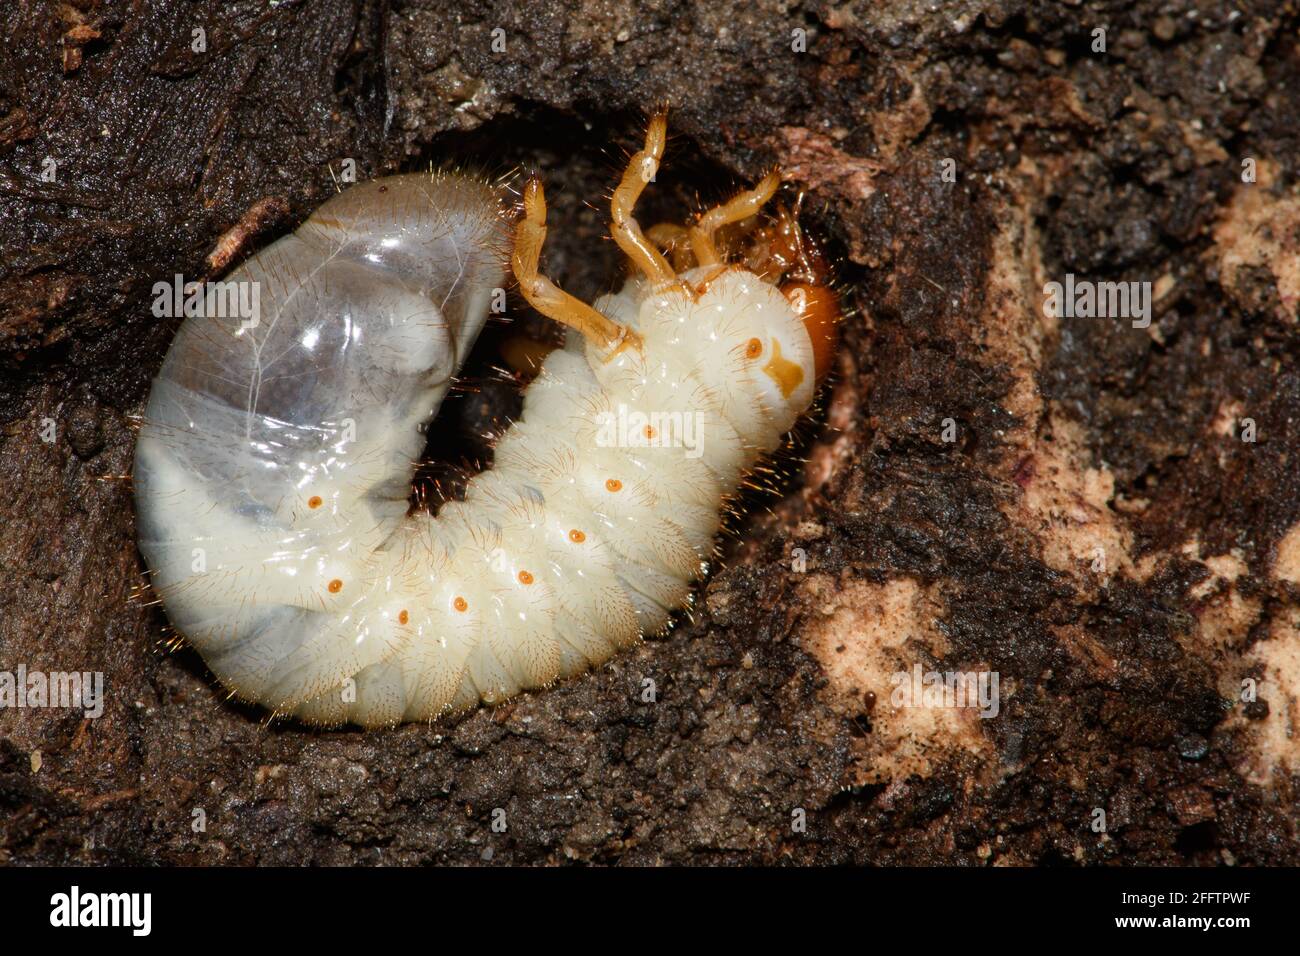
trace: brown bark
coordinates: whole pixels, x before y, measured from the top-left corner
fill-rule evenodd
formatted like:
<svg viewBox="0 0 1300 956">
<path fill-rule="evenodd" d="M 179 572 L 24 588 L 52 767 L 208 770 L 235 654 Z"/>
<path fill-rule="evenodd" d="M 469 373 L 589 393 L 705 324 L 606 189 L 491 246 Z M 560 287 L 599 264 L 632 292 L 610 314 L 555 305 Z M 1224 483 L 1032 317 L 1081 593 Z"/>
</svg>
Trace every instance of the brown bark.
<svg viewBox="0 0 1300 956">
<path fill-rule="evenodd" d="M 1290 729 L 1298 688 L 1285 682 L 1287 654 L 1300 654 L 1300 589 L 1285 569 L 1300 511 L 1296 156 L 1300 117 L 1296 7 L 1290 3 L 1101 4 L 913 3 L 604 2 L 96 2 L 6 7 L 0 77 L 0 670 L 103 671 L 107 709 L 96 721 L 66 710 L 0 709 L 0 861 L 104 863 L 654 862 L 1135 863 L 1300 863 Z M 313 732 L 226 702 L 193 653 L 167 651 L 164 613 L 140 600 L 129 481 L 133 425 L 175 326 L 149 313 L 155 280 L 209 275 L 291 228 L 329 195 L 345 158 L 366 178 L 449 160 L 543 169 L 552 203 L 549 271 L 585 299 L 610 288 L 620 267 L 597 210 L 647 105 L 670 99 L 674 137 L 646 216 L 676 216 L 778 162 L 807 187 L 806 218 L 835 254 L 849 317 L 828 396 L 766 494 L 755 494 L 690 620 L 593 674 L 458 720 L 381 732 Z M 1000 714 L 895 712 L 884 676 L 912 667 L 999 673 Z M 1065 277 L 1152 282 L 1156 300 L 1149 330 L 1122 320 L 1044 317 L 1042 285 Z M 449 410 L 448 435 L 500 419 L 515 397 L 497 380 Z M 1242 679 L 1262 680 L 1261 703 L 1239 700 Z M 1258 182 L 1242 184 L 1242 159 L 1256 160 Z"/>
</svg>

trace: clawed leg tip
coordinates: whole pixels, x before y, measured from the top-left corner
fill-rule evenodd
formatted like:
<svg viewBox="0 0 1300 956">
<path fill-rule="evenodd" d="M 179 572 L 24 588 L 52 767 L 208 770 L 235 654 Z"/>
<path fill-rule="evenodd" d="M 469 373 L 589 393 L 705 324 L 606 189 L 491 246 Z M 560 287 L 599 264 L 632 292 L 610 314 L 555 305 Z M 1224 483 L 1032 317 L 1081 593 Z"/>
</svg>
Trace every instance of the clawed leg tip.
<svg viewBox="0 0 1300 956">
<path fill-rule="evenodd" d="M 524 182 L 521 194 L 522 204 L 526 218 L 545 218 L 545 198 L 543 182 L 539 173 L 533 171 Z"/>
</svg>

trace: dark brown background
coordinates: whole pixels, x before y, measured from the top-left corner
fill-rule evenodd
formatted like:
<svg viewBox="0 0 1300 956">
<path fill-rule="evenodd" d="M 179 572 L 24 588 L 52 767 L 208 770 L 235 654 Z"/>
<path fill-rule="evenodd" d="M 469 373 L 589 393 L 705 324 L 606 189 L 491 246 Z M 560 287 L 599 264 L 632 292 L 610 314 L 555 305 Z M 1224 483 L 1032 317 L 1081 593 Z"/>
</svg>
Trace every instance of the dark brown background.
<svg viewBox="0 0 1300 956">
<path fill-rule="evenodd" d="M 1243 711 L 1229 693 L 1280 616 L 1300 614 L 1300 591 L 1270 574 L 1279 541 L 1300 516 L 1300 380 L 1295 315 L 1276 273 L 1298 247 L 1290 189 L 1300 148 L 1299 14 L 1292 2 L 958 3 L 610 2 L 118 2 L 5 4 L 0 64 L 0 669 L 104 670 L 109 701 L 99 721 L 60 711 L 0 711 L 0 861 L 55 863 L 721 863 L 1298 863 L 1293 769 L 1253 775 L 1255 724 L 1293 705 L 1279 698 Z M 552 200 L 548 271 L 585 298 L 610 288 L 618 269 L 598 211 L 647 105 L 670 99 L 673 137 L 652 210 L 680 215 L 778 161 L 808 188 L 808 222 L 837 255 L 849 318 L 833 387 L 770 494 L 754 498 L 690 622 L 591 675 L 459 720 L 382 732 L 311 732 L 227 703 L 193 654 L 163 649 L 165 617 L 132 595 L 143 580 L 129 502 L 133 425 L 175 326 L 148 314 L 153 281 L 206 275 L 217 238 L 242 221 L 248 234 L 236 257 L 291 229 L 330 194 L 343 158 L 354 157 L 364 178 L 461 157 L 497 173 L 528 163 L 544 170 Z M 940 732 L 898 750 L 882 707 L 889 690 L 828 679 L 829 655 L 871 654 L 868 644 L 816 649 L 828 608 L 874 621 L 883 587 L 905 579 L 924 589 L 934 637 L 916 659 L 1003 674 L 1001 716 L 966 726 L 965 750 Z M 1164 282 L 1152 333 L 1109 320 L 1044 321 L 1035 290 L 1063 273 Z M 1123 542 L 1125 568 L 1104 579 L 1047 556 L 1070 507 L 1034 511 L 1030 493 L 1076 500 L 1087 468 L 1114 476 L 1116 498 L 1079 518 Z M 1257 157 L 1263 171 L 1250 226 L 1281 252 L 1225 275 L 1223 222 L 1240 191 L 1241 157 Z M 1204 599 L 1209 568 L 1182 547 L 1195 534 L 1206 557 L 1237 550 L 1245 571 Z M 1210 428 L 1227 401 L 1257 421 L 1262 439 L 1249 445 Z M 457 406 L 467 428 L 493 410 L 502 385 L 489 382 Z M 1236 599 L 1255 609 L 1235 632 L 1214 615 Z M 935 175 L 942 157 L 958 159 L 957 185 Z M 791 548 L 806 549 L 810 572 L 792 572 Z M 644 677 L 657 681 L 658 703 L 639 702 Z M 1097 25 L 1108 27 L 1106 54 L 1089 49 Z M 960 442 L 940 440 L 943 418 L 959 423 Z M 807 30 L 807 53 L 790 52 L 793 29 Z M 509 831 L 491 833 L 492 809 L 505 809 Z M 1105 836 L 1089 828 L 1096 807 L 1109 813 Z M 55 184 L 38 176 L 46 156 L 59 163 Z M 807 810 L 807 833 L 790 830 L 794 807 Z M 193 28 L 206 29 L 207 52 L 190 51 Z M 54 444 L 39 439 L 43 418 L 58 422 Z M 493 28 L 505 29 L 506 53 L 491 52 Z"/>
</svg>

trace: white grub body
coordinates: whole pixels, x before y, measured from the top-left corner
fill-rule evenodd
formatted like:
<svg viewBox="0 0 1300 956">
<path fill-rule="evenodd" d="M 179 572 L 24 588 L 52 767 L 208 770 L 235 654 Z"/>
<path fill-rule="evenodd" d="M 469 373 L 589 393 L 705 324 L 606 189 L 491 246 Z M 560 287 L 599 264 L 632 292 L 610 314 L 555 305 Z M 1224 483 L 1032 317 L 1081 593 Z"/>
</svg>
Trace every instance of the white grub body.
<svg viewBox="0 0 1300 956">
<path fill-rule="evenodd" d="M 260 324 L 241 333 L 238 319 L 187 318 L 151 393 L 135 461 L 141 548 L 171 621 L 233 694 L 311 723 L 389 725 L 490 703 L 582 671 L 665 625 L 708 565 L 724 502 L 761 456 L 775 449 L 814 396 L 813 347 L 803 324 L 776 287 L 737 267 L 695 269 L 680 278 L 696 292 L 633 281 L 594 307 L 641 335 L 641 345 L 602 355 L 575 332 L 550 356 L 525 394 L 522 413 L 496 445 L 494 466 L 471 480 L 463 501 L 445 503 L 436 517 L 407 511 L 410 483 L 427 425 L 483 322 L 492 292 L 504 284 L 505 254 L 500 200 L 486 185 L 457 177 L 402 176 L 356 187 L 325 204 L 298 232 L 270 246 L 226 279 L 262 282 Z"/>
</svg>

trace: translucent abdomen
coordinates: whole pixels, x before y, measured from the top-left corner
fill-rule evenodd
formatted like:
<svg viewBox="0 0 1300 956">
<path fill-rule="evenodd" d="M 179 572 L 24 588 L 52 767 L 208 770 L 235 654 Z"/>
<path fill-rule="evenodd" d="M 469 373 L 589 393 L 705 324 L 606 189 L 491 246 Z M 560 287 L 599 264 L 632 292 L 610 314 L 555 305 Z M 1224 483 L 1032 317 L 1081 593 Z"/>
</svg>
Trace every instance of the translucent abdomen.
<svg viewBox="0 0 1300 956">
<path fill-rule="evenodd" d="M 136 452 L 135 479 L 140 547 L 172 620 L 231 687 L 250 694 L 275 676 L 241 663 L 238 673 L 222 672 L 221 660 L 235 644 L 244 647 L 240 659 L 269 659 L 307 641 L 364 588 L 378 586 L 371 571 L 347 556 L 380 550 L 406 515 L 412 469 L 423 448 L 422 425 L 432 418 L 486 318 L 491 294 L 504 284 L 507 240 L 500 197 L 488 184 L 463 176 L 414 174 L 361 184 L 329 200 L 296 231 L 263 250 L 224 279 L 225 291 L 209 291 L 205 308 L 182 323 L 151 392 Z M 261 635 L 278 647 L 249 655 L 247 644 Z M 253 307 L 221 316 L 223 300 Z M 333 581 L 348 585 L 331 608 Z"/>
</svg>

